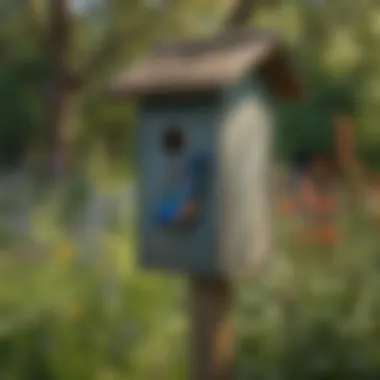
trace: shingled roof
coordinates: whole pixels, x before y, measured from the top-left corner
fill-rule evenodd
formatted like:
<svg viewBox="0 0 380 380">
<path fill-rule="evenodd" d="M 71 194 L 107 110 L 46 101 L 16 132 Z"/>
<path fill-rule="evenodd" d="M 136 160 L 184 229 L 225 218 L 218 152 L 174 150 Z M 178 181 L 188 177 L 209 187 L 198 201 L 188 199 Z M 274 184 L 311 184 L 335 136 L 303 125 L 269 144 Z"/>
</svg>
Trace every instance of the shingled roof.
<svg viewBox="0 0 380 380">
<path fill-rule="evenodd" d="M 224 87 L 234 83 L 247 73 L 256 70 L 264 79 L 272 92 L 281 98 L 294 98 L 300 94 L 300 85 L 297 77 L 292 70 L 284 50 L 283 45 L 278 35 L 271 31 L 258 29 L 248 29 L 244 30 L 235 30 L 207 38 L 185 41 L 177 43 L 167 43 L 157 46 L 150 55 L 135 64 L 117 78 L 111 86 L 111 95 L 118 97 L 140 97 L 151 95 L 197 92 L 204 92 Z"/>
</svg>

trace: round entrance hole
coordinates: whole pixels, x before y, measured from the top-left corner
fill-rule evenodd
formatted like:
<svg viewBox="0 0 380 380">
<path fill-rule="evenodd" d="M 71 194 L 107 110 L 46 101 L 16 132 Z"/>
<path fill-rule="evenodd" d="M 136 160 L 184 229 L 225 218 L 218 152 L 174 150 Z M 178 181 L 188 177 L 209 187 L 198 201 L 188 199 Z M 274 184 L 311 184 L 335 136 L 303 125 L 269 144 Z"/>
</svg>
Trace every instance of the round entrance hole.
<svg viewBox="0 0 380 380">
<path fill-rule="evenodd" d="M 163 148 L 165 152 L 171 155 L 177 155 L 181 153 L 184 149 L 185 147 L 185 137 L 183 133 L 183 132 L 179 126 L 170 126 L 165 131 L 163 135 Z"/>
</svg>

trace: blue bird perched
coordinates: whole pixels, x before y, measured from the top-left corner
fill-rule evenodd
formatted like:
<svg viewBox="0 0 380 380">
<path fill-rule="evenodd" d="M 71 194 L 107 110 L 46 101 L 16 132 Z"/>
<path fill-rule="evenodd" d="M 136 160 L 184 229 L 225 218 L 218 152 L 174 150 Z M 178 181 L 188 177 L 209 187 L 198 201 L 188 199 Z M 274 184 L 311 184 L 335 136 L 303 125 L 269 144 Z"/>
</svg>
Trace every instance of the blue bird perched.
<svg viewBox="0 0 380 380">
<path fill-rule="evenodd" d="M 169 190 L 167 194 L 166 193 L 158 207 L 157 214 L 157 218 L 160 224 L 167 225 L 177 222 L 180 218 L 184 209 L 188 203 L 200 197 L 205 179 L 206 179 L 208 170 L 208 160 L 206 154 L 199 153 L 192 156 L 187 162 L 185 168 L 185 180 L 175 188 Z"/>
</svg>

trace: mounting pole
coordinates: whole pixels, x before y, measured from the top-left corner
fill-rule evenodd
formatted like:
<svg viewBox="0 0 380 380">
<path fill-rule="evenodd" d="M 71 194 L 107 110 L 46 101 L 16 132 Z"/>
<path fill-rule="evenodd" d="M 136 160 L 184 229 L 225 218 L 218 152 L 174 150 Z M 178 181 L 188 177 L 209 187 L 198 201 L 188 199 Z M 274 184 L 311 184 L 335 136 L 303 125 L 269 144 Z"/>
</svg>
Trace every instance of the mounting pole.
<svg viewBox="0 0 380 380">
<path fill-rule="evenodd" d="M 190 277 L 190 310 L 191 314 L 190 337 L 191 346 L 190 349 L 191 356 L 190 365 L 190 380 L 232 380 L 233 376 L 235 341 L 235 335 L 233 319 L 233 291 L 231 282 L 223 278 Z"/>
</svg>

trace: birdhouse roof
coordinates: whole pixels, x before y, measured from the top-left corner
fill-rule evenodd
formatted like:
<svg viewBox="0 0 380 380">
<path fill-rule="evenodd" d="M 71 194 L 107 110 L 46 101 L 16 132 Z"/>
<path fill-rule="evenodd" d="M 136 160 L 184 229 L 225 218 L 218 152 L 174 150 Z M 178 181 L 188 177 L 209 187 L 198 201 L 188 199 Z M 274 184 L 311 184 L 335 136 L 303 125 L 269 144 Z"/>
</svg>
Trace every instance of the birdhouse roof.
<svg viewBox="0 0 380 380">
<path fill-rule="evenodd" d="M 292 69 L 289 61 L 285 53 L 283 43 L 277 34 L 272 31 L 252 29 L 230 31 L 210 37 L 158 45 L 150 54 L 134 64 L 125 72 L 118 76 L 111 86 L 111 95 L 118 97 L 142 97 L 152 95 L 199 92 L 205 92 L 218 89 L 232 85 L 240 80 L 246 74 L 253 71 L 257 71 L 267 84 L 272 93 L 281 98 L 293 98 L 299 96 L 301 87 L 298 79 Z"/>
</svg>

